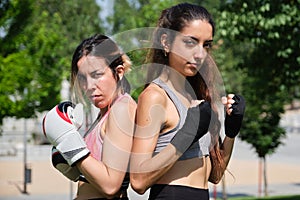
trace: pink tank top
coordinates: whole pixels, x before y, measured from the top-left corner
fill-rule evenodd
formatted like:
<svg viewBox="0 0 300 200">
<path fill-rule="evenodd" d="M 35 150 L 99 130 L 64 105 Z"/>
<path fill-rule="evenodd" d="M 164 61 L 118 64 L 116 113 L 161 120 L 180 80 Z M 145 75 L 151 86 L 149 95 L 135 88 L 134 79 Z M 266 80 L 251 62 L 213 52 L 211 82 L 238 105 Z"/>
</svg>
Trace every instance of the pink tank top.
<svg viewBox="0 0 300 200">
<path fill-rule="evenodd" d="M 100 161 L 102 160 L 102 152 L 103 140 L 101 136 L 101 128 L 103 124 L 110 112 L 110 107 L 108 110 L 98 123 L 90 133 L 86 136 L 84 140 L 85 140 L 88 150 L 89 148 L 90 154 L 91 156 L 97 160 Z M 125 94 L 118 97 L 114 103 L 115 103 L 120 100 L 124 97 L 126 96 L 128 97 L 129 95 L 125 93 Z"/>
</svg>

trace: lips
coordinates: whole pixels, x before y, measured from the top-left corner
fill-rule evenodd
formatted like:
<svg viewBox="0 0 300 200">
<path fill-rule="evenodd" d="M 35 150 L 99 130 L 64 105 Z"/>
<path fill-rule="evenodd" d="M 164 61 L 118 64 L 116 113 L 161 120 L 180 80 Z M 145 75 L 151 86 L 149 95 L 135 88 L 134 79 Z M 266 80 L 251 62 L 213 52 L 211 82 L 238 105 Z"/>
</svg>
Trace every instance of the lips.
<svg viewBox="0 0 300 200">
<path fill-rule="evenodd" d="M 199 64 L 197 63 L 195 63 L 187 62 L 188 65 L 196 69 L 198 68 Z"/>
<path fill-rule="evenodd" d="M 92 95 L 89 97 L 92 102 L 93 100 L 93 102 L 101 97 L 101 95 Z"/>
</svg>

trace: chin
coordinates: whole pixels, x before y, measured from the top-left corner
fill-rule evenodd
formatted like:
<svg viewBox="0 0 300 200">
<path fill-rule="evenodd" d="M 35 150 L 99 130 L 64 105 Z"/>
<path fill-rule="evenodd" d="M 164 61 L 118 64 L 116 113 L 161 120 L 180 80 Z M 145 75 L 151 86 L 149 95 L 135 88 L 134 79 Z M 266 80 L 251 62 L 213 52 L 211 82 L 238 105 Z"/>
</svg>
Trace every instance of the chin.
<svg viewBox="0 0 300 200">
<path fill-rule="evenodd" d="M 98 102 L 98 103 L 94 105 L 100 109 L 103 109 L 108 107 L 109 105 L 105 102 L 106 103 L 102 102 Z"/>
<path fill-rule="evenodd" d="M 192 70 L 186 73 L 186 77 L 191 77 L 196 75 L 198 71 L 196 70 Z"/>
</svg>

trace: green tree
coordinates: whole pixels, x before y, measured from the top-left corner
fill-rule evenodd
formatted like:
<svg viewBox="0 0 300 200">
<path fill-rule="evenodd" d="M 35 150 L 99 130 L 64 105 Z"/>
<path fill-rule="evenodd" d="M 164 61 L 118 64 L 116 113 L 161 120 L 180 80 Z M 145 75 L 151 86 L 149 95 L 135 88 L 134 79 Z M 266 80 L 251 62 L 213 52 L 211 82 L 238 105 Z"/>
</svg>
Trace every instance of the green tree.
<svg viewBox="0 0 300 200">
<path fill-rule="evenodd" d="M 251 144 L 256 151 L 259 158 L 266 164 L 266 156 L 275 152 L 277 148 L 281 143 L 281 139 L 285 136 L 285 132 L 279 125 L 281 113 L 284 113 L 284 105 L 291 102 L 295 95 L 295 88 L 299 87 L 300 77 L 300 68 L 299 44 L 300 17 L 297 13 L 300 5 L 300 0 L 283 1 L 285 0 L 273 1 L 268 0 L 240 1 L 236 0 L 223 5 L 223 10 L 220 14 L 219 23 L 219 28 L 224 39 L 224 48 L 232 48 L 235 59 L 235 64 L 246 76 L 242 85 L 242 92 L 247 101 L 247 108 L 242 130 L 240 134 L 241 139 Z M 264 166 L 264 187 L 265 195 L 267 195 L 267 183 L 266 170 Z"/>
<path fill-rule="evenodd" d="M 150 37 L 154 27 L 155 27 L 161 11 L 166 8 L 179 2 L 180 1 L 172 0 L 157 1 L 155 0 L 126 0 L 122 1 L 115 1 L 113 7 L 114 12 L 110 17 L 109 15 L 107 19 L 112 29 L 113 36 L 114 38 L 130 58 L 132 60 L 133 66 L 132 65 L 133 73 L 128 73 L 127 77 L 133 85 L 132 95 L 136 100 L 145 82 L 143 82 L 141 77 L 144 77 L 145 73 L 141 68 L 141 66 L 145 61 L 147 51 L 151 44 L 147 39 Z"/>
<path fill-rule="evenodd" d="M 0 39 L 0 97 L 0 124 L 2 123 L 2 119 L 7 116 L 16 116 L 18 119 L 23 117 L 28 118 L 34 116 L 36 111 L 41 111 L 48 110 L 60 101 L 60 96 L 61 82 L 63 78 L 69 78 L 72 54 L 76 46 L 82 39 L 101 31 L 99 15 L 100 8 L 94 0 L 80 1 L 69 0 L 65 1 L 35 0 L 25 0 L 23 1 L 11 0 L 0 5 L 0 10 L 5 10 L 4 14 L 1 13 L 0 26 L 3 35 Z"/>
</svg>

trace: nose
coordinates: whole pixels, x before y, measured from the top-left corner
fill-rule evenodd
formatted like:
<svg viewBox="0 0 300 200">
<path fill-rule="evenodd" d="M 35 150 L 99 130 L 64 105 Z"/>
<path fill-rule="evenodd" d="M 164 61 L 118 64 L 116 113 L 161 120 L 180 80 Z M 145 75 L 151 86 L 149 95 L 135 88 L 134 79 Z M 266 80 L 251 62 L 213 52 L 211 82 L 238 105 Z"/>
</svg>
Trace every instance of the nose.
<svg viewBox="0 0 300 200">
<path fill-rule="evenodd" d="M 197 61 L 203 61 L 207 54 L 207 52 L 205 48 L 203 48 L 203 45 L 198 45 L 195 49 L 194 55 L 194 59 Z"/>
<path fill-rule="evenodd" d="M 86 82 L 86 88 L 87 90 L 91 90 L 95 89 L 96 86 L 95 81 L 92 77 L 88 76 Z"/>
</svg>

